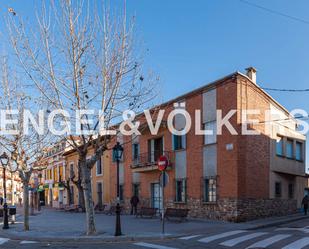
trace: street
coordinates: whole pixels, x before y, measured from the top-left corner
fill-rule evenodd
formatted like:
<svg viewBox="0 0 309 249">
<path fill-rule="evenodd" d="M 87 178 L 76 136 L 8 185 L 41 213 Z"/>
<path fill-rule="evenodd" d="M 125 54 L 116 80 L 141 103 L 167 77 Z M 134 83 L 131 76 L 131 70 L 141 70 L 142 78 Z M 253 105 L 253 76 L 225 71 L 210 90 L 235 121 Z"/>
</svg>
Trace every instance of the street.
<svg viewBox="0 0 309 249">
<path fill-rule="evenodd" d="M 231 227 L 223 231 L 218 232 L 214 231 L 202 231 L 198 234 L 193 234 L 183 237 L 172 239 L 157 239 L 142 241 L 136 240 L 136 241 L 104 242 L 95 241 L 91 242 L 72 241 L 66 242 L 54 242 L 52 241 L 46 242 L 19 240 L 8 240 L 4 238 L 0 238 L 0 242 L 1 248 L 117 248 L 121 249 L 130 248 L 135 249 L 152 248 L 156 249 L 197 248 L 214 248 L 218 249 L 231 248 L 275 248 L 292 249 L 309 248 L 309 231 L 308 220 L 303 220 L 275 227 L 255 230 L 247 230 L 231 229 Z"/>
</svg>

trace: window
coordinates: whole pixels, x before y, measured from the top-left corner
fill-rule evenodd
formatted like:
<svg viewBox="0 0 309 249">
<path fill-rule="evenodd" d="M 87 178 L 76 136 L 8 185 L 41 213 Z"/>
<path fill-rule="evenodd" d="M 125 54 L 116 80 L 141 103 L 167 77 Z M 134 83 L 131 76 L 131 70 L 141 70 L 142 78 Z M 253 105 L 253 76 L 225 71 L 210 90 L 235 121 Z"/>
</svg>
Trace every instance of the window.
<svg viewBox="0 0 309 249">
<path fill-rule="evenodd" d="M 206 178 L 208 179 L 204 179 L 204 201 L 207 202 L 216 202 L 217 200 L 217 182 L 215 178 Z"/>
<path fill-rule="evenodd" d="M 63 165 L 59 166 L 59 182 L 63 181 L 64 180 L 63 175 L 63 166 L 61 166 Z"/>
<path fill-rule="evenodd" d="M 58 182 L 58 176 L 57 167 L 55 167 L 54 166 L 53 171 L 54 182 Z"/>
<path fill-rule="evenodd" d="M 286 156 L 287 158 L 291 158 L 292 160 L 293 156 L 293 141 L 288 139 L 286 142 Z"/>
<path fill-rule="evenodd" d="M 132 186 L 132 192 L 133 196 L 135 196 L 139 197 L 140 185 L 139 183 L 134 183 Z"/>
<path fill-rule="evenodd" d="M 139 157 L 139 145 L 138 143 L 134 143 L 132 146 L 132 159 L 135 164 L 137 164 L 139 160 L 138 161 Z"/>
<path fill-rule="evenodd" d="M 282 156 L 284 155 L 283 152 L 283 138 L 281 137 L 279 137 L 276 142 L 276 153 L 278 156 Z"/>
<path fill-rule="evenodd" d="M 302 161 L 302 152 L 303 154 L 302 150 L 303 144 L 300 142 L 296 142 L 296 151 L 295 155 L 296 153 L 295 157 L 296 155 L 296 160 Z"/>
<path fill-rule="evenodd" d="M 100 182 L 98 182 L 97 185 L 97 193 L 98 203 L 99 207 L 102 207 L 103 203 L 103 184 Z"/>
<path fill-rule="evenodd" d="M 74 165 L 72 162 L 70 165 L 70 178 L 74 178 Z"/>
<path fill-rule="evenodd" d="M 185 144 L 186 136 L 184 135 L 174 135 L 173 133 L 173 150 L 178 150 L 185 149 Z"/>
<path fill-rule="evenodd" d="M 96 175 L 102 175 L 102 164 L 101 157 L 99 157 L 99 158 L 96 162 Z"/>
<path fill-rule="evenodd" d="M 123 185 L 120 185 L 119 188 L 119 200 L 122 201 L 124 200 L 124 190 Z"/>
<path fill-rule="evenodd" d="M 281 182 L 275 182 L 275 197 L 280 198 L 281 196 Z"/>
<path fill-rule="evenodd" d="M 186 180 L 184 179 L 178 179 L 180 180 L 176 180 L 176 196 L 175 201 L 178 202 L 186 202 Z"/>
<path fill-rule="evenodd" d="M 210 121 L 212 122 L 208 122 L 204 124 L 204 128 L 207 132 L 208 131 L 212 132 L 212 135 L 205 135 L 204 138 L 204 143 L 205 145 L 209 144 L 213 144 L 217 142 L 217 125 L 216 121 Z"/>
<path fill-rule="evenodd" d="M 288 195 L 290 199 L 293 199 L 294 197 L 294 184 L 289 184 L 288 187 Z"/>
</svg>

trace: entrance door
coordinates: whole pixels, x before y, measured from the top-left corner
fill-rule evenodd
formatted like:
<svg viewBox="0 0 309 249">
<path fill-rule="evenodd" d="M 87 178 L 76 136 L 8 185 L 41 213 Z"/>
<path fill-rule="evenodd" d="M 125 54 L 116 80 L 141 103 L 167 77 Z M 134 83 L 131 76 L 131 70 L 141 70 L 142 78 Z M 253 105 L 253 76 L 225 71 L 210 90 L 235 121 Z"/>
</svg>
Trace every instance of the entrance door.
<svg viewBox="0 0 309 249">
<path fill-rule="evenodd" d="M 151 204 L 152 208 L 156 208 L 160 211 L 161 211 L 163 207 L 162 198 L 162 189 L 159 183 L 152 183 L 151 186 L 151 198 L 152 202 Z"/>
</svg>

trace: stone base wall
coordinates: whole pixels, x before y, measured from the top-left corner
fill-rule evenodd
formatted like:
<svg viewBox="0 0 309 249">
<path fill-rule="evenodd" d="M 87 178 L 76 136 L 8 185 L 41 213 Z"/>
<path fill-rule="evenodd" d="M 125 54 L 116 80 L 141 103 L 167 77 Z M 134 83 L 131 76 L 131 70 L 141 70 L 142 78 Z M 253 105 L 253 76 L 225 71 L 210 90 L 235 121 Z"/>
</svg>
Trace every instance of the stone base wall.
<svg viewBox="0 0 309 249">
<path fill-rule="evenodd" d="M 186 203 L 176 203 L 172 200 L 166 200 L 165 207 L 179 208 L 190 209 L 189 217 L 194 218 L 207 218 L 215 220 L 223 220 L 233 222 L 242 222 L 266 217 L 277 216 L 281 216 L 296 213 L 297 209 L 297 204 L 296 200 L 270 199 L 242 199 L 228 198 L 220 199 L 215 203 L 204 203 L 199 199 L 195 199 L 189 198 Z M 141 202 L 139 206 L 150 206 L 150 199 L 141 199 Z M 130 207 L 129 200 L 125 200 L 124 205 L 125 209 L 125 213 L 129 213 Z"/>
</svg>

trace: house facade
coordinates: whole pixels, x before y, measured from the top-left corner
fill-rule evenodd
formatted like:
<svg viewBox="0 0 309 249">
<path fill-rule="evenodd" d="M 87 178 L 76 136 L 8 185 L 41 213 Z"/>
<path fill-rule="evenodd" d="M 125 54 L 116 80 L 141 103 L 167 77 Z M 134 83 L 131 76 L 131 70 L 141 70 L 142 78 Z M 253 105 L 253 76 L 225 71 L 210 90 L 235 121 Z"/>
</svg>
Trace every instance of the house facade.
<svg viewBox="0 0 309 249">
<path fill-rule="evenodd" d="M 102 155 L 100 159 L 95 164 L 91 171 L 92 191 L 93 200 L 95 207 L 99 207 L 105 204 L 110 204 L 110 166 L 109 151 L 108 151 Z M 71 149 L 63 154 L 64 155 L 67 167 L 66 168 L 66 179 L 71 179 L 69 185 L 71 197 L 70 196 L 71 203 L 67 204 L 72 204 L 79 205 L 81 200 L 80 195 L 82 194 L 79 190 L 77 186 L 74 182 L 78 181 L 78 162 L 79 156 L 75 149 Z M 93 149 L 89 149 L 88 156 L 92 156 L 94 152 Z"/>
<path fill-rule="evenodd" d="M 297 122 L 290 116 L 289 112 L 256 84 L 256 72 L 253 68 L 249 68 L 246 75 L 239 72 L 234 73 L 205 86 L 158 106 L 165 111 L 158 133 L 154 136 L 147 127 L 141 130 L 141 134 L 137 136 L 119 136 L 118 141 L 122 142 L 124 149 L 123 160 L 120 164 L 120 198 L 129 211 L 130 199 L 133 195 L 138 195 L 140 200 L 140 206 L 154 207 L 160 210 L 163 204 L 162 191 L 165 197 L 164 202 L 167 207 L 183 208 L 190 209 L 189 216 L 194 217 L 204 217 L 238 222 L 246 220 L 275 215 L 282 215 L 294 212 L 300 207 L 307 183 L 305 175 L 305 137 L 297 131 Z M 169 113 L 178 108 L 185 109 L 192 118 L 192 128 L 184 135 L 172 135 L 167 126 Z M 157 165 L 158 158 L 162 155 L 168 156 L 169 164 L 167 171 L 167 183 L 164 191 L 160 184 L 160 172 Z M 110 156 L 111 169 L 110 175 L 111 185 L 110 192 L 112 201 L 116 199 L 116 168 Z M 174 116 L 173 123 L 175 129 L 181 131 L 187 123 L 180 116 Z M 244 134 L 243 126 L 250 118 L 256 122 L 246 126 L 249 132 L 258 132 L 258 135 Z M 213 135 L 196 135 L 196 128 L 215 131 Z M 145 120 L 144 115 L 139 115 L 137 119 L 143 124 Z M 218 127 L 219 121 L 225 124 Z M 259 110 L 253 113 L 248 110 Z M 197 115 L 196 110 L 201 110 Z M 199 113 L 200 117 L 196 118 Z"/>
</svg>

